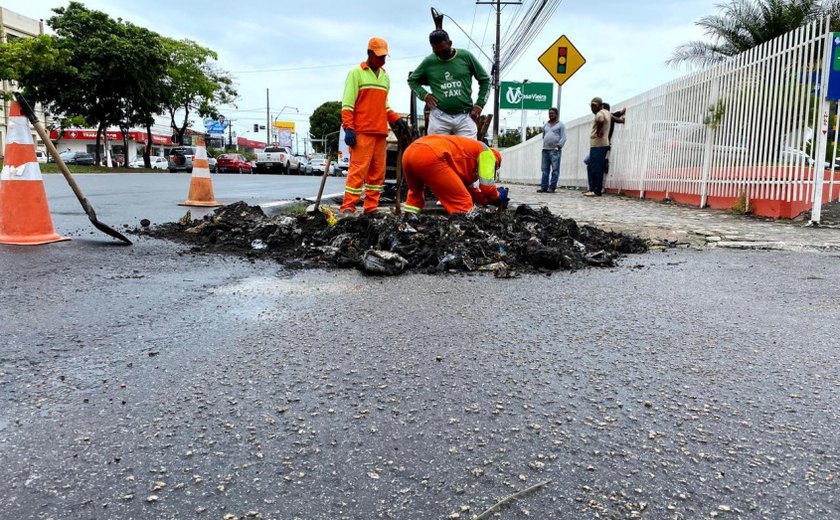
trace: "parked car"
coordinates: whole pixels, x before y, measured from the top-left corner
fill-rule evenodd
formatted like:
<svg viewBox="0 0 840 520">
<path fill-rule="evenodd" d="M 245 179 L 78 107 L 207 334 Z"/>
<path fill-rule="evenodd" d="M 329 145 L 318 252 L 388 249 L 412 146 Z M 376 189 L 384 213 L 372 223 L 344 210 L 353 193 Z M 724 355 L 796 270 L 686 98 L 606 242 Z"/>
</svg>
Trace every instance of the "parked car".
<svg viewBox="0 0 840 520">
<path fill-rule="evenodd" d="M 301 153 L 296 153 L 292 155 L 298 162 L 298 166 L 294 173 L 302 175 L 307 175 L 310 173 L 304 170 L 306 170 L 305 166 L 309 161 L 306 155 Z"/>
<path fill-rule="evenodd" d="M 810 167 L 815 166 L 816 162 L 814 158 L 804 151 L 790 146 L 784 146 L 780 153 L 780 162 L 784 164 L 795 165 L 802 165 Z M 826 170 L 831 169 L 831 163 L 826 161 L 823 164 Z M 835 169 L 840 168 L 840 158 L 835 159 Z"/>
<path fill-rule="evenodd" d="M 313 167 L 312 162 L 309 158 L 301 157 L 300 160 L 300 173 L 304 175 L 313 175 Z"/>
<path fill-rule="evenodd" d="M 292 155 L 290 148 L 281 146 L 268 146 L 264 151 L 257 153 L 256 164 L 255 170 L 259 173 L 264 172 L 271 173 L 277 171 L 284 174 L 295 173 L 300 173 L 300 162 L 298 157 Z"/>
<path fill-rule="evenodd" d="M 312 157 L 311 163 L 312 169 L 314 174 L 319 175 L 323 174 L 326 166 L 327 158 L 323 155 L 317 154 Z M 335 162 L 331 162 L 330 167 L 329 175 L 334 176 L 338 175 L 339 170 Z"/>
<path fill-rule="evenodd" d="M 65 163 L 71 165 L 82 165 L 91 166 L 95 164 L 94 157 L 90 154 L 86 152 L 81 152 L 67 151 L 60 154 L 60 156 Z"/>
<path fill-rule="evenodd" d="M 40 150 L 36 150 L 36 155 L 38 163 L 47 163 L 48 161 L 48 156 L 46 152 Z"/>
<path fill-rule="evenodd" d="M 188 173 L 192 173 L 193 165 L 193 160 L 195 156 L 195 148 L 187 146 L 178 147 L 172 148 L 168 157 L 168 166 L 170 173 L 175 173 L 179 171 L 185 171 Z"/>
<path fill-rule="evenodd" d="M 158 156 L 151 156 L 150 161 L 151 169 L 164 170 L 168 169 L 168 162 L 166 158 Z M 134 161 L 130 162 L 128 166 L 130 168 L 145 168 L 144 158 L 140 157 Z"/>
<path fill-rule="evenodd" d="M 649 165 L 656 167 L 681 167 L 686 168 L 703 166 L 707 147 L 706 140 L 710 135 L 711 129 L 706 125 L 701 123 L 674 121 L 652 121 L 651 126 L 651 132 L 648 139 L 650 146 Z M 742 135 L 726 136 L 720 128 L 712 137 L 711 150 L 713 164 L 740 164 L 749 159 L 749 149 L 746 145 Z M 717 144 L 721 142 L 727 144 Z"/>
<path fill-rule="evenodd" d="M 345 176 L 349 168 L 349 161 L 350 159 L 349 154 L 341 154 L 341 156 L 337 162 L 337 168 L 342 171 Z"/>
<path fill-rule="evenodd" d="M 208 167 L 210 172 L 212 173 L 216 173 L 217 171 L 217 159 L 213 157 L 208 157 Z"/>
<path fill-rule="evenodd" d="M 221 173 L 226 172 L 252 173 L 253 169 L 252 165 L 242 154 L 225 154 L 218 157 L 216 165 L 217 171 Z"/>
</svg>

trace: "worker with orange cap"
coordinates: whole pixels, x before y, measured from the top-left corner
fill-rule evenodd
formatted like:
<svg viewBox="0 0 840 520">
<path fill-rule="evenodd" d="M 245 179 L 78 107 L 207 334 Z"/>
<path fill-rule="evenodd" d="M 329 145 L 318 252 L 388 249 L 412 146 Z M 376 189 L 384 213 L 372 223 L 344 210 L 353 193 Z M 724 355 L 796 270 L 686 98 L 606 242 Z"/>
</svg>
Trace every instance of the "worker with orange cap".
<svg viewBox="0 0 840 520">
<path fill-rule="evenodd" d="M 377 209 L 384 184 L 386 164 L 386 141 L 389 123 L 407 133 L 407 124 L 388 105 L 387 98 L 390 87 L 390 79 L 383 67 L 388 53 L 387 42 L 381 38 L 374 37 L 368 41 L 367 60 L 349 72 L 346 79 L 342 103 L 342 124 L 345 134 L 345 142 L 351 150 L 349 167 L 341 213 L 352 214 L 364 192 L 364 213 L 371 213 Z"/>
<path fill-rule="evenodd" d="M 489 204 L 505 207 L 507 202 L 507 191 L 503 188 L 497 190 L 495 183 L 495 174 L 501 164 L 501 156 L 498 150 L 489 147 L 484 143 L 465 136 L 443 135 L 429 135 L 415 140 L 404 152 L 402 161 L 403 169 L 408 188 L 408 194 L 404 208 L 407 213 L 419 213 L 425 205 L 424 192 L 426 185 L 438 199 L 448 214 L 469 214 L 476 205 L 485 205 Z"/>
</svg>

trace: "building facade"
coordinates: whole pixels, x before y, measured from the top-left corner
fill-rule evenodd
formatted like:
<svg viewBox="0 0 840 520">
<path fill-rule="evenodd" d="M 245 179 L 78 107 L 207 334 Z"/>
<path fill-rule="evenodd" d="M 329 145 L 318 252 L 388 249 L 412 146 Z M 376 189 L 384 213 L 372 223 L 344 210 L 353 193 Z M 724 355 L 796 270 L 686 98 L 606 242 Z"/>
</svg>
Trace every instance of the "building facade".
<svg viewBox="0 0 840 520">
<path fill-rule="evenodd" d="M 0 6 L 0 41 L 6 43 L 18 38 L 30 38 L 44 34 L 45 25 L 43 20 L 36 20 L 12 11 Z M 0 117 L 0 146 L 5 150 L 8 122 L 9 101 L 4 100 L 0 109 L 2 113 Z M 17 90 L 15 82 L 3 78 L 0 87 L 4 93 Z M 40 106 L 36 104 L 35 109 L 37 117 L 46 124 L 46 117 Z M 38 149 L 44 149 L 44 144 L 33 131 L 33 138 Z"/>
<path fill-rule="evenodd" d="M 128 151 L 125 150 L 122 131 L 116 130 L 109 130 L 102 135 L 100 139 L 99 151 L 101 160 L 106 160 L 106 150 L 110 153 L 113 160 L 119 163 L 126 164 L 142 158 L 147 139 L 147 134 L 145 130 L 133 129 L 127 133 Z M 60 152 L 68 151 L 85 152 L 95 156 L 96 152 L 96 129 L 85 129 L 67 128 L 62 131 L 54 130 L 50 131 L 50 138 Z M 170 135 L 152 133 L 152 143 L 151 156 L 166 156 L 173 145 Z"/>
</svg>

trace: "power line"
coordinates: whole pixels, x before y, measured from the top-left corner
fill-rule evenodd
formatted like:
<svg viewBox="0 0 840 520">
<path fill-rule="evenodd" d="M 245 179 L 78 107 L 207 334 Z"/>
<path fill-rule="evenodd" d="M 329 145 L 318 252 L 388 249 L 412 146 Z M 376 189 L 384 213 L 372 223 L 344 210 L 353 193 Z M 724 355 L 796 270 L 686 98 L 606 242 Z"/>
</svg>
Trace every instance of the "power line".
<svg viewBox="0 0 840 520">
<path fill-rule="evenodd" d="M 269 72 L 289 72 L 320 69 L 344 67 L 351 67 L 359 64 L 356 62 L 348 63 L 325 65 L 298 67 L 271 69 L 259 69 L 235 71 L 231 71 L 231 73 L 236 74 L 264 73 Z M 389 58 L 390 61 L 397 61 L 413 59 L 425 58 L 426 54 L 421 56 L 412 56 L 400 58 Z"/>
<path fill-rule="evenodd" d="M 475 5 L 475 6 L 473 19 L 470 27 L 469 40 L 470 42 L 467 48 L 468 51 L 471 48 L 473 39 L 472 38 L 473 32 L 475 28 L 475 21 L 477 14 L 478 8 L 478 4 Z"/>
<path fill-rule="evenodd" d="M 484 34 L 482 38 L 482 41 L 481 46 L 484 47 L 488 30 L 491 22 L 492 12 L 488 12 L 487 22 L 486 22 Z M 477 3 L 476 6 L 478 5 Z"/>
<path fill-rule="evenodd" d="M 501 61 L 502 70 L 513 66 L 520 58 L 543 28 L 559 6 L 562 0 L 535 0 L 529 9 L 517 30 L 508 41 L 511 46 L 506 46 L 506 52 Z"/>
<path fill-rule="evenodd" d="M 503 43 L 503 47 L 507 47 L 509 43 L 509 37 L 511 29 L 514 25 L 518 26 L 521 21 L 517 23 L 517 18 L 520 14 L 522 10 L 523 4 L 520 4 L 516 6 L 515 10 L 511 16 L 508 23 L 506 28 L 502 36 Z"/>
</svg>

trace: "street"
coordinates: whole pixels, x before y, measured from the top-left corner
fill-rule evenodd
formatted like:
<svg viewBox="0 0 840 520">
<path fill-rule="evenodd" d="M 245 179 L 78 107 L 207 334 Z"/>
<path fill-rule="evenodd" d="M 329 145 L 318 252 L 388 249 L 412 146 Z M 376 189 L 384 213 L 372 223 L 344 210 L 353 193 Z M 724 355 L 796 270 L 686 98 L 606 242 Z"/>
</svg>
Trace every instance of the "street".
<svg viewBox="0 0 840 520">
<path fill-rule="evenodd" d="M 0 305 L 4 310 L 0 359 L 0 505 L 4 518 L 143 519 L 155 518 L 394 519 L 472 518 L 507 496 L 541 482 L 552 482 L 500 510 L 499 518 L 717 518 L 806 519 L 838 518 L 840 364 L 835 337 L 839 277 L 835 253 L 679 248 L 626 257 L 618 267 L 499 280 L 485 275 L 366 277 L 355 271 L 291 270 L 273 262 L 195 253 L 184 246 L 137 236 L 135 246 L 120 247 L 92 229 L 60 177 L 46 176 L 56 230 L 84 239 L 33 248 L 1 247 Z M 79 180 L 102 220 L 115 227 L 178 219 L 187 209 L 173 205 L 186 194 L 187 175 L 155 175 L 156 183 L 139 176 L 85 176 Z M 213 181 L 218 200 L 262 202 L 313 194 L 314 177 L 215 175 Z M 331 179 L 326 192 L 340 192 L 343 179 Z"/>
<path fill-rule="evenodd" d="M 95 210 L 99 219 L 111 226 L 138 226 L 140 220 L 146 218 L 155 223 L 177 221 L 189 208 L 196 216 L 207 213 L 206 208 L 190 208 L 178 206 L 187 196 L 190 182 L 190 175 L 185 173 L 180 174 L 158 173 L 150 174 L 119 173 L 107 174 L 75 175 L 76 180 Z M 242 200 L 253 205 L 265 204 L 302 197 L 311 197 L 317 194 L 320 176 L 213 174 L 212 178 L 217 202 L 228 204 Z M 58 232 L 73 236 L 79 234 L 95 236 L 97 232 L 90 225 L 75 196 L 61 175 L 43 175 L 55 227 Z M 324 194 L 343 193 L 344 178 L 328 177 Z"/>
</svg>

